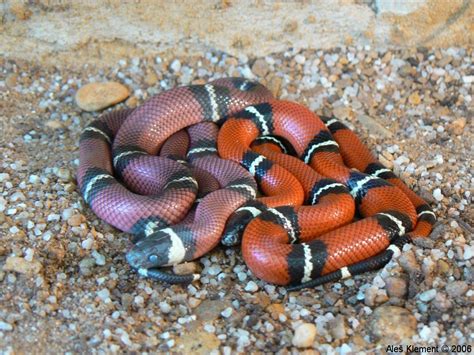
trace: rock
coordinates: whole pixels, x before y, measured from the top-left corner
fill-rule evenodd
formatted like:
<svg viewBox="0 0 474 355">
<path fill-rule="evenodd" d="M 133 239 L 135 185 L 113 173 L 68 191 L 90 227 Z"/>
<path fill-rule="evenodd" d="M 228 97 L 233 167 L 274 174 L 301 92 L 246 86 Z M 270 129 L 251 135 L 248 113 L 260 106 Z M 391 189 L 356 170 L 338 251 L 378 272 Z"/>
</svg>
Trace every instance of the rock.
<svg viewBox="0 0 474 355">
<path fill-rule="evenodd" d="M 130 108 L 135 108 L 138 104 L 138 99 L 137 97 L 132 95 L 125 101 L 125 105 Z"/>
<path fill-rule="evenodd" d="M 184 262 L 186 263 L 178 264 L 173 266 L 173 272 L 178 275 L 184 275 L 197 273 L 199 270 L 198 264 L 195 262 Z"/>
<path fill-rule="evenodd" d="M 416 69 L 409 64 L 404 64 L 406 65 L 401 66 L 398 72 L 399 75 L 404 78 L 410 75 L 412 75 L 416 74 Z"/>
<path fill-rule="evenodd" d="M 274 320 L 278 320 L 281 314 L 285 314 L 285 307 L 280 303 L 273 303 L 275 304 L 270 304 L 266 309 L 266 310 Z"/>
<path fill-rule="evenodd" d="M 54 130 L 57 129 L 61 129 L 65 128 L 65 126 L 63 122 L 59 120 L 50 120 L 45 123 L 45 126 Z"/>
<path fill-rule="evenodd" d="M 93 258 L 88 257 L 83 259 L 82 259 L 79 264 L 80 273 L 85 276 L 88 276 L 92 274 L 92 270 L 91 270 L 95 265 L 95 259 Z"/>
<path fill-rule="evenodd" d="M 312 346 L 314 342 L 317 333 L 316 326 L 310 323 L 303 323 L 296 328 L 292 341 L 293 345 L 300 348 L 307 348 Z"/>
<path fill-rule="evenodd" d="M 406 297 L 407 291 L 407 284 L 406 280 L 403 279 L 398 277 L 388 277 L 385 281 L 387 293 L 389 297 L 402 298 Z"/>
<path fill-rule="evenodd" d="M 180 71 L 181 67 L 181 62 L 177 59 L 176 59 L 170 64 L 170 68 L 174 73 L 175 71 L 175 73 Z"/>
<path fill-rule="evenodd" d="M 220 342 L 216 335 L 205 331 L 196 331 L 198 332 L 186 333 L 180 336 L 177 340 L 176 344 L 176 348 L 179 353 L 188 354 L 199 354 L 206 355 L 213 351 L 215 351 L 219 348 Z"/>
<path fill-rule="evenodd" d="M 328 322 L 329 330 L 330 334 L 332 335 L 335 340 L 340 340 L 346 338 L 346 327 L 345 320 L 343 316 L 338 315 L 337 317 L 333 319 Z"/>
<path fill-rule="evenodd" d="M 71 227 L 75 227 L 80 226 L 84 221 L 85 223 L 86 219 L 82 214 L 75 214 L 68 218 L 67 222 Z"/>
<path fill-rule="evenodd" d="M 325 302 L 329 305 L 332 306 L 340 299 L 340 295 L 334 292 L 330 291 L 331 292 L 326 292 L 323 297 Z"/>
<path fill-rule="evenodd" d="M 443 312 L 449 310 L 452 306 L 453 305 L 450 299 L 449 300 L 445 293 L 439 292 L 438 292 L 436 296 L 432 302 L 433 306 L 437 308 L 439 310 Z"/>
<path fill-rule="evenodd" d="M 42 269 L 42 264 L 38 261 L 32 260 L 34 261 L 28 261 L 21 257 L 12 256 L 7 258 L 3 267 L 3 271 L 11 271 L 16 272 L 22 274 L 34 275 L 39 273 Z"/>
<path fill-rule="evenodd" d="M 366 127 L 370 134 L 377 136 L 381 138 L 390 138 L 393 136 L 392 132 L 384 127 L 378 122 L 374 119 L 370 117 L 367 115 L 359 115 L 358 114 L 357 119 L 362 125 Z"/>
<path fill-rule="evenodd" d="M 64 182 L 68 182 L 72 180 L 72 175 L 70 170 L 62 167 L 56 170 L 55 174 L 58 178 Z"/>
<path fill-rule="evenodd" d="M 401 343 L 402 341 L 409 342 L 412 336 L 416 334 L 417 321 L 411 312 L 404 308 L 395 306 L 381 306 L 376 308 L 370 317 L 369 322 L 369 333 L 374 340 L 389 344 Z"/>
<path fill-rule="evenodd" d="M 421 103 L 421 99 L 418 93 L 419 92 L 414 92 L 408 97 L 408 101 L 413 105 L 419 105 Z"/>
<path fill-rule="evenodd" d="M 121 84 L 116 82 L 103 82 L 101 83 L 90 83 L 80 88 L 76 94 L 75 99 L 78 106 L 85 111 L 98 111 L 125 100 L 130 94 L 129 90 Z"/>
<path fill-rule="evenodd" d="M 454 281 L 446 285 L 446 291 L 450 297 L 455 298 L 455 297 L 459 297 L 465 294 L 469 288 L 466 282 L 464 281 Z"/>
<path fill-rule="evenodd" d="M 419 296 L 420 301 L 425 302 L 429 302 L 433 300 L 436 297 L 437 291 L 436 289 L 431 289 L 426 291 L 425 291 L 420 294 L 419 294 L 418 298 Z"/>
<path fill-rule="evenodd" d="M 412 273 L 420 271 L 420 267 L 412 250 L 408 250 L 408 251 L 402 253 L 402 254 L 399 259 L 400 264 L 405 271 L 409 273 Z"/>
<path fill-rule="evenodd" d="M 465 126 L 466 126 L 466 118 L 459 118 L 455 120 L 448 126 L 448 130 L 456 135 L 460 135 L 463 134 Z"/>
<path fill-rule="evenodd" d="M 148 70 L 146 74 L 144 79 L 146 84 L 150 86 L 155 85 L 158 80 L 158 78 L 156 74 L 153 70 Z"/>
<path fill-rule="evenodd" d="M 268 64 L 265 59 L 257 59 L 252 66 L 252 72 L 256 75 L 260 77 L 265 77 L 265 76 L 268 72 L 269 69 Z"/>
<path fill-rule="evenodd" d="M 203 322 L 210 322 L 217 319 L 220 315 L 222 311 L 223 311 L 227 308 L 232 306 L 229 300 L 205 300 L 195 309 L 194 313 L 197 317 L 197 318 Z"/>
<path fill-rule="evenodd" d="M 245 287 L 245 291 L 249 292 L 253 292 L 252 293 L 257 291 L 258 289 L 258 285 L 253 281 L 249 281 Z"/>
<path fill-rule="evenodd" d="M 13 3 L 10 8 L 11 13 L 19 20 L 26 20 L 30 18 L 33 12 L 29 10 L 26 4 L 22 4 L 24 3 L 20 2 L 13 2 Z"/>
<path fill-rule="evenodd" d="M 268 80 L 267 78 L 266 86 L 272 93 L 277 99 L 280 96 L 282 83 L 282 78 L 278 76 L 274 75 L 272 75 Z"/>
<path fill-rule="evenodd" d="M 11 324 L 1 321 L 0 322 L 0 331 L 9 331 L 13 330 L 13 326 Z"/>
<path fill-rule="evenodd" d="M 434 196 L 435 200 L 439 202 L 443 200 L 444 197 L 442 193 L 440 188 L 436 188 L 435 190 L 434 188 L 433 194 L 433 198 Z"/>
</svg>

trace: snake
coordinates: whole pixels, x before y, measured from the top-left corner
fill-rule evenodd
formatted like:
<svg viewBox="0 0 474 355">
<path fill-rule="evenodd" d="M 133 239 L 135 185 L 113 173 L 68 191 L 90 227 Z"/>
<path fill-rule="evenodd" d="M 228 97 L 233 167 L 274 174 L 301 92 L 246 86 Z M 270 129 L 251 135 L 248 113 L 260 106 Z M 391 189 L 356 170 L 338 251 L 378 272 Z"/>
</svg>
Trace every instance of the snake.
<svg viewBox="0 0 474 355">
<path fill-rule="evenodd" d="M 179 87 L 158 93 L 136 108 L 108 112 L 86 126 L 80 137 L 80 161 L 77 175 L 78 185 L 84 200 L 100 218 L 117 228 L 133 235 L 131 248 L 126 252 L 126 260 L 139 275 L 172 284 L 187 284 L 199 279 L 199 273 L 180 275 L 165 271 L 163 267 L 175 265 L 201 257 L 221 243 L 225 245 L 241 244 L 243 259 L 253 274 L 266 282 L 284 286 L 291 290 L 317 286 L 380 268 L 400 254 L 402 246 L 417 238 L 428 238 L 437 217 L 428 204 L 391 171 L 380 163 L 355 133 L 334 117 L 320 117 L 299 103 L 276 99 L 262 84 L 241 78 L 221 78 L 205 84 Z"/>
</svg>

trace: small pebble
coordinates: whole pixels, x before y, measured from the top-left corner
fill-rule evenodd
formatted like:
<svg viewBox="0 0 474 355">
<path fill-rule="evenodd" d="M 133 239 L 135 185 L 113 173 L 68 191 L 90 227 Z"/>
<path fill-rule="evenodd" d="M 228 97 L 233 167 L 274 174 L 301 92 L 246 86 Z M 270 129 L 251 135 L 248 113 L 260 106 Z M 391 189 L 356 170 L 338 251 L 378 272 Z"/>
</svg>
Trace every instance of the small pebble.
<svg viewBox="0 0 474 355">
<path fill-rule="evenodd" d="M 253 281 L 249 281 L 245 287 L 245 291 L 250 292 L 254 292 L 258 291 L 258 285 Z"/>
<path fill-rule="evenodd" d="M 315 340 L 316 334 L 317 334 L 317 330 L 315 325 L 310 323 L 303 323 L 296 328 L 294 334 L 292 341 L 293 345 L 299 348 L 307 348 L 312 346 Z"/>
</svg>

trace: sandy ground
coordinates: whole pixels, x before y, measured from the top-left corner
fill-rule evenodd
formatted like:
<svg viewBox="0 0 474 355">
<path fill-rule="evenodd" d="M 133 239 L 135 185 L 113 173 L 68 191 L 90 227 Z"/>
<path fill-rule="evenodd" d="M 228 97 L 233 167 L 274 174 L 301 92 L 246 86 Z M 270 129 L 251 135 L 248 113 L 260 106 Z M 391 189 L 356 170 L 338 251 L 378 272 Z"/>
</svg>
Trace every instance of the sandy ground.
<svg viewBox="0 0 474 355">
<path fill-rule="evenodd" d="M 224 353 L 257 351 L 295 353 L 298 349 L 316 353 L 343 354 L 366 350 L 386 350 L 386 344 L 447 345 L 472 345 L 474 293 L 472 289 L 474 256 L 472 194 L 473 190 L 472 59 L 472 49 L 376 51 L 368 47 L 343 47 L 324 51 L 288 51 L 262 57 L 233 56 L 217 52 L 206 52 L 203 56 L 157 57 L 140 57 L 111 64 L 107 67 L 84 66 L 78 69 L 60 69 L 17 60 L 0 59 L 0 155 L 0 348 L 4 353 L 119 352 L 153 352 Z M 401 257 L 393 261 L 382 270 L 313 289 L 288 294 L 284 288 L 272 286 L 255 278 L 244 264 L 238 247 L 228 249 L 220 247 L 195 263 L 204 272 L 202 280 L 188 287 L 168 286 L 138 277 L 125 262 L 124 253 L 130 245 L 129 237 L 100 221 L 83 201 L 77 189 L 74 177 L 78 162 L 78 145 L 81 129 L 99 114 L 83 112 L 73 101 L 77 89 L 89 82 L 110 80 L 119 82 L 131 89 L 131 98 L 117 107 L 132 106 L 165 89 L 227 75 L 239 75 L 259 80 L 268 85 L 281 97 L 303 103 L 319 114 L 334 115 L 353 127 L 385 164 L 389 166 L 432 205 L 440 219 L 430 239 L 405 247 Z M 306 339 L 309 343 L 298 348 L 294 345 Z M 314 324 L 316 328 L 299 328 L 303 324 Z"/>
</svg>

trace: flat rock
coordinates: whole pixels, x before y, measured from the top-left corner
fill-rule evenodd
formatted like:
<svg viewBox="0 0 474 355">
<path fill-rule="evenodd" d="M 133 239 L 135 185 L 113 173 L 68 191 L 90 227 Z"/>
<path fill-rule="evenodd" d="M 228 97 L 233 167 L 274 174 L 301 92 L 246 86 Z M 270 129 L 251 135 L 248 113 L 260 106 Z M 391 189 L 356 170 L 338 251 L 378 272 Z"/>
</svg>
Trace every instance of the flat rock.
<svg viewBox="0 0 474 355">
<path fill-rule="evenodd" d="M 204 300 L 195 310 L 194 314 L 196 315 L 198 319 L 204 322 L 209 322 L 214 320 L 220 317 L 220 313 L 227 308 L 232 306 L 229 300 Z"/>
<path fill-rule="evenodd" d="M 86 111 L 98 111 L 118 103 L 126 99 L 130 94 L 129 90 L 122 84 L 115 82 L 103 82 L 101 83 L 90 83 L 80 88 L 77 92 L 75 98 L 77 105 L 82 109 Z"/>
<path fill-rule="evenodd" d="M 3 267 L 3 271 L 11 271 L 23 274 L 27 274 L 31 275 L 38 274 L 42 269 L 42 264 L 38 261 L 33 260 L 29 261 L 21 257 L 12 256 L 7 258 Z"/>
<path fill-rule="evenodd" d="M 411 312 L 404 308 L 396 306 L 382 306 L 375 309 L 371 316 L 369 323 L 369 331 L 371 336 L 374 340 L 389 344 L 400 343 L 405 339 L 405 342 L 409 342 L 412 336 L 416 334 L 417 321 Z"/>
</svg>

